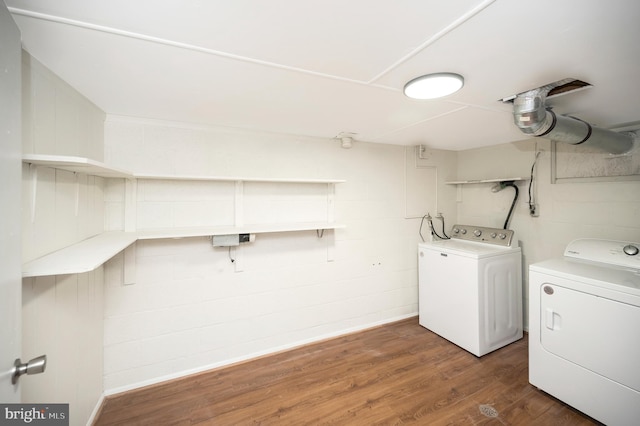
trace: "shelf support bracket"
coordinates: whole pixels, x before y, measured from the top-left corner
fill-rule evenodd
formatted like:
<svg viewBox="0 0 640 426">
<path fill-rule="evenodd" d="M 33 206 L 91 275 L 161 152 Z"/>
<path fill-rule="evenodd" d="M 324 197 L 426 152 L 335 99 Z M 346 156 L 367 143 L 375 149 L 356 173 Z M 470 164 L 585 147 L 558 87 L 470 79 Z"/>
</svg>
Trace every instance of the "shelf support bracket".
<svg viewBox="0 0 640 426">
<path fill-rule="evenodd" d="M 319 238 L 323 238 L 324 233 L 325 229 L 317 229 L 316 231 L 318 239 Z"/>
<path fill-rule="evenodd" d="M 335 184 L 329 183 L 327 186 L 327 222 L 333 222 L 335 218 L 335 211 L 334 207 L 335 197 Z"/>
<path fill-rule="evenodd" d="M 134 232 L 137 228 L 137 203 L 138 181 L 137 179 L 129 178 L 124 179 L 125 187 L 124 212 L 124 227 L 126 232 Z"/>
<path fill-rule="evenodd" d="M 135 284 L 137 280 L 136 269 L 136 257 L 137 243 L 135 242 L 128 247 L 124 249 L 123 254 L 123 285 L 130 285 Z"/>
<path fill-rule="evenodd" d="M 235 194 L 234 205 L 235 215 L 234 220 L 235 226 L 239 227 L 243 225 L 243 207 L 244 203 L 243 199 L 244 195 L 244 182 L 239 180 L 235 182 Z"/>
<path fill-rule="evenodd" d="M 80 201 L 80 180 L 79 173 L 77 172 L 73 172 L 75 180 L 75 217 L 78 217 L 79 213 Z"/>
<path fill-rule="evenodd" d="M 36 207 L 37 198 L 38 178 L 38 166 L 32 163 L 29 163 L 29 169 L 31 184 L 31 223 L 35 223 Z"/>
</svg>

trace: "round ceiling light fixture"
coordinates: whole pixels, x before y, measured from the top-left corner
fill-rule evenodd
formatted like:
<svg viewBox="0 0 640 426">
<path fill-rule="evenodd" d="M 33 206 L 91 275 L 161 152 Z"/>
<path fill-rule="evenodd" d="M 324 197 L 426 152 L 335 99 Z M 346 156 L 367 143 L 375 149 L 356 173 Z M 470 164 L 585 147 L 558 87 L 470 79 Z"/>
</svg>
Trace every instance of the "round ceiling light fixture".
<svg viewBox="0 0 640 426">
<path fill-rule="evenodd" d="M 410 81 L 405 85 L 404 90 L 405 95 L 414 99 L 434 99 L 443 97 L 455 93 L 463 87 L 464 83 L 464 79 L 461 75 L 453 73 L 435 73 L 418 77 Z"/>
</svg>

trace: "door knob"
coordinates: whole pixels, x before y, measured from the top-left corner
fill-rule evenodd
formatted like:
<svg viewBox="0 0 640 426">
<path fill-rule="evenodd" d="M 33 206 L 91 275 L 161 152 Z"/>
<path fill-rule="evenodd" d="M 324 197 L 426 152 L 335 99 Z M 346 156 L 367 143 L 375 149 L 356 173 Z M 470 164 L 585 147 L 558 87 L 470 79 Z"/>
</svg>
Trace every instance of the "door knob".
<svg viewBox="0 0 640 426">
<path fill-rule="evenodd" d="M 42 373 L 45 371 L 46 365 L 46 355 L 43 355 L 30 360 L 26 363 L 22 363 L 20 358 L 16 359 L 14 363 L 14 368 L 12 372 L 12 384 L 17 384 L 19 377 L 25 374 L 30 375 Z"/>
</svg>

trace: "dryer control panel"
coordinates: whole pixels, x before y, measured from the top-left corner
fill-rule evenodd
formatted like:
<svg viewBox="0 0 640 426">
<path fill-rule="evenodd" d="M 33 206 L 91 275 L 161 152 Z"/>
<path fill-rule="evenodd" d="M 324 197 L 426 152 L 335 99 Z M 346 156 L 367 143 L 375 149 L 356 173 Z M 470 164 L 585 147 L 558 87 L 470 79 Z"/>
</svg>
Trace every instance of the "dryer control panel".
<svg viewBox="0 0 640 426">
<path fill-rule="evenodd" d="M 587 238 L 574 240 L 565 249 L 564 256 L 589 261 L 631 268 L 640 270 L 640 243 L 636 242 L 619 241 L 613 240 L 591 239 Z"/>
<path fill-rule="evenodd" d="M 507 247 L 511 247 L 514 235 L 514 231 L 500 228 L 493 228 L 470 225 L 460 225 L 456 224 L 452 228 L 450 235 L 451 238 L 468 241 L 472 241 L 497 245 Z"/>
</svg>

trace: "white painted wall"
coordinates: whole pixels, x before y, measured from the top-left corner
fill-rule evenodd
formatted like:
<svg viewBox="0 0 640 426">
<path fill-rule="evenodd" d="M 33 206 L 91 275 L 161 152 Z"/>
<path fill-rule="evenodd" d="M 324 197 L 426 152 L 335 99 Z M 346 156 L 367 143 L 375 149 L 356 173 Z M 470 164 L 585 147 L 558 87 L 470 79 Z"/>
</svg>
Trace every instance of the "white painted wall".
<svg viewBox="0 0 640 426">
<path fill-rule="evenodd" d="M 23 153 L 29 153 L 80 156 L 102 161 L 104 154 L 103 146 L 104 130 L 104 113 L 77 91 L 62 80 L 25 51 L 23 57 L 23 113 L 28 119 L 23 121 Z"/>
<path fill-rule="evenodd" d="M 536 151 L 541 151 L 535 171 L 534 195 L 539 206 L 540 217 L 534 218 L 528 215 L 528 191 L 529 181 L 519 183 L 520 197 L 510 224 L 522 248 L 523 262 L 525 324 L 528 324 L 528 268 L 530 264 L 554 257 L 561 257 L 567 244 L 577 238 L 598 238 L 640 242 L 640 181 L 586 182 L 551 184 L 551 167 L 550 142 L 543 139 L 532 140 L 458 152 L 458 171 L 460 179 L 483 179 L 522 176 L 529 176 Z M 515 191 L 509 188 L 495 194 L 490 191 L 492 184 L 470 184 L 462 187 L 462 201 L 458 203 L 458 222 L 502 228 Z"/>
<path fill-rule="evenodd" d="M 319 178 L 346 179 L 335 188 L 335 221 L 346 224 L 347 228 L 326 232 L 320 240 L 313 231 L 257 235 L 257 240 L 233 253 L 243 265 L 238 273 L 225 248 L 212 248 L 207 238 L 165 239 L 137 243 L 137 279 L 134 285 L 122 286 L 122 255 L 115 258 L 105 266 L 105 389 L 108 394 L 188 373 L 225 364 L 417 314 L 417 268 L 418 218 L 405 219 L 405 178 L 415 179 L 414 150 L 396 146 L 355 142 L 352 150 L 341 149 L 339 141 L 224 130 L 109 116 L 105 126 L 106 163 L 143 173 L 295 178 Z M 190 223 L 225 224 L 233 219 L 233 208 L 225 194 L 225 184 L 196 182 L 140 182 L 137 205 L 137 227 L 184 226 Z M 322 220 L 327 217 L 323 185 L 250 184 L 245 185 L 244 215 L 247 223 L 298 220 Z M 108 210 L 116 212 L 124 199 L 121 185 L 107 188 Z M 449 173 L 455 173 L 455 153 L 438 153 L 425 165 L 445 164 Z M 455 202 L 442 204 L 444 214 L 455 215 Z M 448 175 L 441 170 L 435 187 L 447 192 L 442 182 Z M 422 189 L 414 181 L 411 186 L 418 193 Z M 410 193 L 409 198 L 424 194 Z"/>
<path fill-rule="evenodd" d="M 23 353 L 26 357 L 47 354 L 47 367 L 44 374 L 22 380 L 22 402 L 45 403 L 70 403 L 70 425 L 85 425 L 101 399 L 103 374 L 103 269 L 99 268 L 91 273 L 23 279 L 22 289 Z M 22 257 L 25 262 L 102 232 L 104 225 L 104 179 L 43 167 L 34 168 L 23 164 L 22 181 Z M 27 153 L 83 156 L 102 161 L 103 153 L 103 129 L 104 113 L 23 51 L 23 152 Z"/>
</svg>

